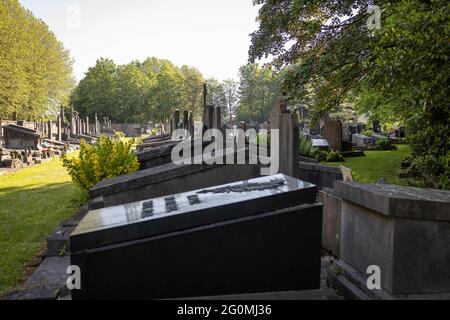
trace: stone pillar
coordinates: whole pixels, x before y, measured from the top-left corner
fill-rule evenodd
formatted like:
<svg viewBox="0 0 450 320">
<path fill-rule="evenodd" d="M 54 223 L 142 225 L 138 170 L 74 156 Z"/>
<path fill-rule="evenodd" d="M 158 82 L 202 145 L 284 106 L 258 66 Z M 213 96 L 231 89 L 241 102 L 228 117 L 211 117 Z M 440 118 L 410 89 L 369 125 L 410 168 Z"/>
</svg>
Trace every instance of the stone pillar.
<svg viewBox="0 0 450 320">
<path fill-rule="evenodd" d="M 77 134 L 76 133 L 76 118 L 74 112 L 73 107 L 71 107 L 71 118 L 70 116 L 71 124 L 71 129 L 70 127 L 71 135 Z"/>
<path fill-rule="evenodd" d="M 58 141 L 62 141 L 62 120 L 61 116 L 62 115 L 58 116 L 57 123 L 57 139 Z"/>
<path fill-rule="evenodd" d="M 288 110 L 286 102 L 281 98 L 276 98 L 273 105 L 270 120 L 270 126 L 271 130 L 278 130 L 279 134 L 278 154 L 279 158 L 279 172 L 295 178 L 298 178 L 298 166 L 299 130 L 298 121 L 296 115 Z M 273 145 L 278 141 L 271 141 L 272 152 L 277 149 Z"/>
<path fill-rule="evenodd" d="M 94 118 L 95 127 L 94 128 L 94 134 L 98 134 L 99 133 L 98 118 L 97 113 L 95 113 Z"/>
<path fill-rule="evenodd" d="M 212 129 L 213 127 L 214 110 L 214 106 L 212 105 L 207 105 L 204 110 L 203 121 L 203 126 L 204 132 L 209 129 Z"/>
<path fill-rule="evenodd" d="M 189 129 L 188 129 L 192 138 L 193 140 L 194 138 L 194 131 L 195 125 L 194 120 L 194 116 L 192 112 L 190 112 L 189 115 Z"/>
<path fill-rule="evenodd" d="M 180 110 L 178 109 L 177 108 L 174 112 L 174 126 L 175 124 L 174 128 L 177 129 L 179 128 L 180 122 Z"/>
<path fill-rule="evenodd" d="M 53 139 L 52 134 L 53 136 L 52 127 L 52 121 L 48 121 L 48 139 L 51 140 Z"/>
<path fill-rule="evenodd" d="M 184 111 L 183 114 L 183 129 L 190 131 L 189 130 L 189 111 Z"/>
<path fill-rule="evenodd" d="M 220 107 L 216 107 L 214 108 L 213 119 L 213 125 L 212 123 L 213 128 L 220 130 L 222 130 L 222 111 Z"/>
<path fill-rule="evenodd" d="M 90 117 L 86 116 L 85 131 L 86 134 L 90 134 L 90 125 L 89 118 Z"/>
</svg>

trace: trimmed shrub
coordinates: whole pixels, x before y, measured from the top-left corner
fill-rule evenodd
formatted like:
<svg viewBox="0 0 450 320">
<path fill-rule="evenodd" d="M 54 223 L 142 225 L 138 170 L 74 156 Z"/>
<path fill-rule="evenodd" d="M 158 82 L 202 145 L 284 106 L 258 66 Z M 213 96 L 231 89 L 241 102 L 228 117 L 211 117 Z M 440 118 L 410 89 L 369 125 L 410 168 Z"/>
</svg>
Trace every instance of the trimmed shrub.
<svg viewBox="0 0 450 320">
<path fill-rule="evenodd" d="M 133 140 L 126 142 L 119 138 L 112 139 L 102 135 L 93 145 L 89 145 L 82 140 L 80 145 L 80 149 L 78 157 L 71 157 L 64 154 L 62 158 L 64 167 L 66 167 L 74 183 L 87 195 L 89 190 L 100 181 L 133 172 L 139 170 L 139 163 L 137 158 L 132 149 L 134 142 Z"/>
</svg>

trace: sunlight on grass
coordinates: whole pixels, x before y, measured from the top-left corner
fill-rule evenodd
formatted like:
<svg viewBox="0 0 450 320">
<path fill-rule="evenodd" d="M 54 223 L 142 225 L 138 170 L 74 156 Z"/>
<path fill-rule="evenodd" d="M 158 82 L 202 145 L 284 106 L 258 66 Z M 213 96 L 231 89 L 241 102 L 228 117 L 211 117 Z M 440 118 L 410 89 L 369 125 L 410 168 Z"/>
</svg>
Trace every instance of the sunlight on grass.
<svg viewBox="0 0 450 320">
<path fill-rule="evenodd" d="M 342 165 L 352 169 L 355 181 L 365 183 L 376 183 L 382 176 L 389 184 L 406 185 L 408 180 L 399 178 L 399 172 L 401 161 L 411 152 L 409 145 L 397 145 L 398 150 L 386 151 L 365 151 L 366 157 L 351 158 L 347 158 L 345 163 L 322 163 L 326 165 L 338 166 Z"/>
<path fill-rule="evenodd" d="M 17 172 L 0 176 L 0 292 L 16 287 L 21 279 L 26 266 L 41 249 L 45 247 L 46 238 L 57 226 L 61 220 L 68 218 L 76 211 L 74 202 L 79 192 L 72 182 L 70 177 L 62 165 L 60 158 L 51 160 L 40 165 L 23 169 Z"/>
</svg>

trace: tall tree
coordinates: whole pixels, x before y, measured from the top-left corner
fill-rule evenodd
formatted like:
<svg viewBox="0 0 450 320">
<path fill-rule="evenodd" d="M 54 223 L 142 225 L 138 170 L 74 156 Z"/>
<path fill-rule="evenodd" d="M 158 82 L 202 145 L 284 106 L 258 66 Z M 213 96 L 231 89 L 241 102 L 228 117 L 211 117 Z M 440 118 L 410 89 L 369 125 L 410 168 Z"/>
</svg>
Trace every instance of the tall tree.
<svg viewBox="0 0 450 320">
<path fill-rule="evenodd" d="M 108 117 L 115 121 L 120 120 L 120 109 L 117 99 L 116 101 L 117 79 L 117 66 L 112 60 L 108 59 L 100 58 L 93 67 L 89 68 L 86 74 L 74 91 L 71 97 L 71 102 L 75 109 L 84 116 L 92 116 L 96 112 L 100 118 Z"/>
<path fill-rule="evenodd" d="M 239 85 L 237 82 L 232 79 L 226 79 L 225 81 L 224 79 L 222 86 L 224 91 L 226 104 L 227 108 L 228 120 L 231 125 L 232 122 L 236 115 L 236 109 L 239 99 Z"/>
<path fill-rule="evenodd" d="M 186 106 L 188 107 L 193 114 L 198 116 L 201 115 L 202 110 L 201 109 L 202 104 L 203 76 L 199 70 L 193 67 L 183 66 L 181 69 L 184 79 L 183 77 L 184 85 L 183 83 L 184 91 L 184 98 Z"/>
<path fill-rule="evenodd" d="M 278 68 L 289 66 L 282 86 L 286 96 L 300 100 L 309 94 L 313 97 L 311 101 L 312 109 L 317 113 L 328 112 L 338 108 L 350 96 L 367 95 L 369 91 L 376 91 L 371 95 L 385 98 L 380 103 L 398 117 L 407 120 L 415 162 L 423 173 L 432 177 L 433 186 L 450 187 L 450 124 L 450 109 L 448 101 L 449 64 L 450 48 L 448 44 L 450 5 L 449 1 L 439 0 L 423 1 L 419 0 L 377 1 L 378 8 L 370 8 L 374 1 L 345 1 L 255 0 L 254 3 L 262 6 L 259 12 L 260 27 L 252 36 L 252 44 L 250 50 L 250 62 L 263 57 L 274 56 L 272 64 Z M 367 23 L 379 19 L 379 25 Z"/>
<path fill-rule="evenodd" d="M 44 22 L 35 18 L 31 12 L 23 8 L 17 0 L 2 0 L 0 4 L 0 118 L 11 118 L 14 113 L 20 119 L 30 120 L 49 119 L 55 117 L 61 104 L 66 104 L 70 91 L 74 84 L 72 76 L 72 61 L 69 54 Z"/>
<path fill-rule="evenodd" d="M 206 80 L 207 88 L 207 104 L 224 109 L 226 109 L 226 99 L 224 89 L 222 83 L 218 80 L 214 78 L 210 78 Z"/>
<path fill-rule="evenodd" d="M 240 87 L 239 85 L 240 103 L 238 109 L 238 119 L 245 121 L 264 121 L 268 119 L 273 100 L 279 92 L 278 87 L 278 78 L 273 74 L 271 69 L 267 67 L 262 67 L 257 64 L 248 64 L 240 68 Z"/>
</svg>

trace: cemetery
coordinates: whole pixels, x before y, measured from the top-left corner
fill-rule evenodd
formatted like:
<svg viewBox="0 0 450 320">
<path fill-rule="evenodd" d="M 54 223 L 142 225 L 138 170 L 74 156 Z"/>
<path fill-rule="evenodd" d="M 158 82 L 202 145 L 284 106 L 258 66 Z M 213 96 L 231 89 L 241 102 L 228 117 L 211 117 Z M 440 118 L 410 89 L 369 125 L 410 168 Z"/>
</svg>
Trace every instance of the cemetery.
<svg viewBox="0 0 450 320">
<path fill-rule="evenodd" d="M 8 18 L 8 30 L 36 24 L 54 45 L 54 60 L 35 61 L 22 67 L 25 78 L 0 65 L 0 80 L 16 78 L 20 94 L 0 85 L 0 300 L 202 300 L 450 300 L 450 197 L 448 109 L 443 108 L 447 88 L 434 81 L 429 84 L 436 96 L 428 97 L 424 82 L 398 60 L 382 49 L 391 42 L 390 31 L 366 35 L 367 8 L 344 21 L 351 32 L 331 18 L 318 1 L 310 6 L 332 22 L 319 27 L 309 24 L 316 17 L 302 7 L 296 9 L 305 25 L 299 26 L 288 0 L 279 7 L 267 0 L 258 4 L 259 31 L 250 36 L 249 63 L 239 68 L 239 81 L 205 78 L 195 66 L 178 66 L 168 60 L 151 57 L 119 66 L 109 58 L 98 58 L 77 83 L 70 83 L 72 65 L 53 33 L 17 0 L 7 6 L 0 2 L 0 14 Z M 393 25 L 392 16 L 402 20 L 405 28 L 416 28 L 417 20 L 434 21 L 426 15 L 442 13 L 431 4 L 424 4 L 420 16 L 408 21 L 402 10 L 417 14 L 415 0 L 385 7 L 391 13 L 382 22 Z M 393 65 L 404 70 L 395 86 L 384 77 L 381 65 L 394 72 Z M 184 304 L 178 312 L 189 315 L 211 314 L 211 309 Z M 44 91 L 27 89 L 40 85 L 33 75 L 49 78 Z M 0 48 L 11 61 L 17 53 L 0 41 Z M 273 66 L 254 62 L 273 54 Z M 276 39 L 297 40 L 291 49 Z M 340 13 L 356 9 L 339 2 Z M 335 65 L 342 57 L 361 60 Z M 32 66 L 43 63 L 44 75 Z M 295 37 L 300 34 L 310 40 L 304 43 Z M 21 42 L 29 41 L 24 28 Z M 44 45 L 37 39 L 36 48 Z"/>
<path fill-rule="evenodd" d="M 326 121 L 313 137 L 301 130 L 295 113 L 282 98 L 274 101 L 268 124 L 270 132 L 279 130 L 278 149 L 274 139 L 263 154 L 278 152 L 280 169 L 268 176 L 261 175 L 268 160 L 261 156 L 257 162 L 251 161 L 253 146 L 249 134 L 235 130 L 223 150 L 215 150 L 212 164 L 205 164 L 202 152 L 215 142 L 202 140 L 202 133 L 214 128 L 224 133 L 227 128 L 216 106 L 204 105 L 203 121 L 195 127 L 191 114 L 177 110 L 166 122 L 151 126 L 157 129 L 158 134 L 142 139 L 135 151 L 140 170 L 101 181 L 89 190 L 87 204 L 69 220 L 65 220 L 48 236 L 44 259 L 20 290 L 7 295 L 7 299 L 159 299 L 201 297 L 236 297 L 244 299 L 262 294 L 271 300 L 281 296 L 290 299 L 449 299 L 448 267 L 450 263 L 448 248 L 450 192 L 389 185 L 384 181 L 377 184 L 356 183 L 345 161 L 338 167 L 300 156 L 299 143 L 302 138 L 326 140 L 328 146 L 342 150 L 343 134 L 340 121 Z M 99 122 L 95 121 L 92 131 L 80 129 L 86 127 L 73 111 L 74 124 L 67 125 L 66 137 L 85 135 L 95 138 L 102 135 Z M 381 289 L 374 291 L 367 289 L 367 267 L 378 265 L 382 271 Z M 79 266 L 81 274 L 80 289 L 68 290 L 66 269 L 70 266 Z M 172 163 L 172 151 L 182 143 L 191 152 L 192 162 L 178 164 Z M 145 276 L 149 267 L 153 274 L 170 274 L 170 278 Z M 185 129 L 186 136 L 176 136 L 176 129 Z M 105 119 L 105 130 L 115 127 Z M 77 145 L 75 140 L 66 140 L 67 145 Z M 237 160 L 241 151 L 241 163 L 226 160 Z M 364 161 L 368 156 L 351 158 Z M 180 263 L 184 266 L 182 271 L 177 268 Z M 200 162 L 196 158 L 200 149 Z"/>
</svg>

